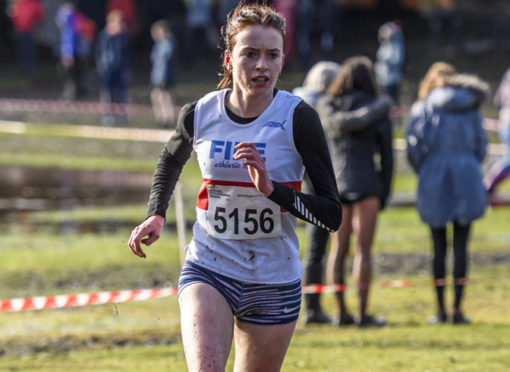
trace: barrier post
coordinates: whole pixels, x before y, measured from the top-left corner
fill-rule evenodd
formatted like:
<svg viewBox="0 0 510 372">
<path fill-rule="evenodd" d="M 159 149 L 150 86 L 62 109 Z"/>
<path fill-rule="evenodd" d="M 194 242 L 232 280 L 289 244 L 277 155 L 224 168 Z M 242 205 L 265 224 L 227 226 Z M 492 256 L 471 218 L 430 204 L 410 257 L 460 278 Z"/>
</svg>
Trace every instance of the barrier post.
<svg viewBox="0 0 510 372">
<path fill-rule="evenodd" d="M 185 248 L 187 240 L 186 239 L 186 222 L 184 212 L 183 200 L 182 191 L 182 185 L 179 181 L 176 185 L 174 192 L 174 198 L 176 217 L 176 221 L 177 231 L 179 246 L 179 253 L 181 265 L 183 265 L 185 260 L 184 248 Z"/>
</svg>

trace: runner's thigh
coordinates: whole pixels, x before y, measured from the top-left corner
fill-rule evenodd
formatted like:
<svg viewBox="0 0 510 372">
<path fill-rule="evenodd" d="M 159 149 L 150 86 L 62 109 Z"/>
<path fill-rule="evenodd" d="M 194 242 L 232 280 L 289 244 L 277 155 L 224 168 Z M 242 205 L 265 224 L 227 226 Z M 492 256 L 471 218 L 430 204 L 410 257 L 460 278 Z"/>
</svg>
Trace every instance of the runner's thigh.
<svg viewBox="0 0 510 372">
<path fill-rule="evenodd" d="M 179 295 L 179 302 L 181 313 L 181 328 L 184 350 L 189 371 L 193 372 L 198 371 L 223 372 L 229 355 L 232 342 L 233 324 L 233 318 L 231 310 L 225 298 L 211 285 L 204 283 L 193 283 L 184 288 Z"/>
<path fill-rule="evenodd" d="M 234 372 L 276 372 L 280 371 L 287 350 L 296 324 L 296 321 L 289 324 L 268 326 L 258 325 L 237 321 L 235 327 L 234 335 L 235 345 L 235 357 Z"/>
</svg>

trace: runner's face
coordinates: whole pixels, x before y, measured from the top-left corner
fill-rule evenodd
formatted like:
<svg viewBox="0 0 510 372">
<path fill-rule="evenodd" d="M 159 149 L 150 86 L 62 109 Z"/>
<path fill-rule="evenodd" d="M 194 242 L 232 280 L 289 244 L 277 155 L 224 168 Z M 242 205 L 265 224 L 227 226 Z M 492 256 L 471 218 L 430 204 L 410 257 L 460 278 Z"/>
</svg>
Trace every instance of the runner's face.
<svg viewBox="0 0 510 372">
<path fill-rule="evenodd" d="M 275 85 L 283 65 L 283 38 L 279 31 L 272 27 L 268 27 L 259 25 L 246 26 L 246 27 L 236 35 L 235 44 L 231 53 L 228 50 L 225 54 L 225 63 L 227 67 L 231 66 L 233 79 L 233 90 L 239 89 L 246 95 L 272 94 Z"/>
</svg>

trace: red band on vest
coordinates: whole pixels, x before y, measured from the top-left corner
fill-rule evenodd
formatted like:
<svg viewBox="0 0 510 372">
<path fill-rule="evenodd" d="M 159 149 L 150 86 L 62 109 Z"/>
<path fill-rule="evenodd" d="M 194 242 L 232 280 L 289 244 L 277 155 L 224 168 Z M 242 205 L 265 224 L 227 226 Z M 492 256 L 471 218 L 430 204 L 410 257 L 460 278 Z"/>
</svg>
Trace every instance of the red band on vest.
<svg viewBox="0 0 510 372">
<path fill-rule="evenodd" d="M 199 191 L 197 198 L 197 208 L 204 210 L 208 210 L 208 194 L 206 186 L 209 185 L 236 186 L 245 187 L 250 187 L 254 188 L 256 186 L 251 182 L 239 182 L 233 181 L 217 180 L 203 179 L 203 183 Z M 295 181 L 293 182 L 279 182 L 282 184 L 291 187 L 297 191 L 301 191 L 302 181 Z M 282 209 L 282 213 L 286 210 Z"/>
</svg>

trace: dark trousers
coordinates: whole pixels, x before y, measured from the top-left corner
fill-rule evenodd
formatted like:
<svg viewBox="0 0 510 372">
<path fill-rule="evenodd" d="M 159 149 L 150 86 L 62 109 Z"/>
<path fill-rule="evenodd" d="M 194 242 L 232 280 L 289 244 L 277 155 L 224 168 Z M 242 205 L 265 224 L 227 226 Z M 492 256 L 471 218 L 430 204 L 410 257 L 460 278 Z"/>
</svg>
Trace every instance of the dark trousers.
<svg viewBox="0 0 510 372">
<path fill-rule="evenodd" d="M 469 238 L 470 224 L 463 226 L 454 221 L 453 232 L 453 240 L 454 262 L 453 272 L 455 297 L 454 300 L 454 308 L 459 309 L 462 298 L 464 284 L 466 279 L 468 263 L 467 243 Z M 445 226 L 441 228 L 431 228 L 431 232 L 433 241 L 434 256 L 433 261 L 433 273 L 435 284 L 438 306 L 441 311 L 445 311 L 444 298 L 444 291 L 446 272 L 447 242 L 447 230 Z"/>
<path fill-rule="evenodd" d="M 21 71 L 24 75 L 32 75 L 35 71 L 37 63 L 37 47 L 34 36 L 32 32 L 22 32 L 16 34 L 17 50 L 19 62 L 19 67 Z"/>
<path fill-rule="evenodd" d="M 323 263 L 326 252 L 327 244 L 330 232 L 314 225 L 308 225 L 309 245 L 309 250 L 305 268 L 304 284 L 322 284 L 324 271 L 323 267 Z M 306 308 L 315 311 L 320 310 L 320 294 L 308 294 L 305 296 Z"/>
</svg>

